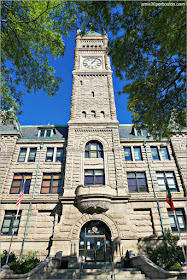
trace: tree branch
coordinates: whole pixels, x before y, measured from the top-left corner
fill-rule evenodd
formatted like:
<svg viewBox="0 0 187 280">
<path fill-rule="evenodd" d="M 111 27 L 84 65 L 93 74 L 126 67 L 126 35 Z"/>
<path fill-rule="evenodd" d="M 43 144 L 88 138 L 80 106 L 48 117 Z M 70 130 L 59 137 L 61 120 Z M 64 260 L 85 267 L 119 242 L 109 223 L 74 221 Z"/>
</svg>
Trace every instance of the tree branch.
<svg viewBox="0 0 187 280">
<path fill-rule="evenodd" d="M 175 83 L 183 71 L 185 70 L 186 66 L 184 66 L 177 75 L 175 79 L 168 84 L 162 91 L 164 91 L 170 87 L 171 85 Z"/>
<path fill-rule="evenodd" d="M 2 23 L 6 23 L 10 22 L 14 23 L 12 22 L 19 23 L 24 23 L 25 24 L 32 23 L 38 20 L 38 18 L 39 18 L 45 13 L 49 10 L 49 2 L 48 0 L 47 7 L 40 15 L 39 15 L 34 19 L 33 20 L 25 21 L 20 21 L 6 20 L 1 20 Z M 55 6 L 50 8 L 51 9 L 57 8 L 60 4 L 59 2 L 59 4 Z"/>
</svg>

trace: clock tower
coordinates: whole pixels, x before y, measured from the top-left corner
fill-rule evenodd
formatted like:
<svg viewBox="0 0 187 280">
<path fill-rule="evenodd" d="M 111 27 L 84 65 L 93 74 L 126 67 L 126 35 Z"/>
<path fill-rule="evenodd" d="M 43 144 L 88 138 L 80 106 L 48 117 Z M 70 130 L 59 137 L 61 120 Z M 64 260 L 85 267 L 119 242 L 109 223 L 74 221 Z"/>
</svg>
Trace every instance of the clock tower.
<svg viewBox="0 0 187 280">
<path fill-rule="evenodd" d="M 59 224 L 54 237 L 54 247 L 63 246 L 65 255 L 80 256 L 85 255 L 86 261 L 95 260 L 90 246 L 98 246 L 100 253 L 100 245 L 104 242 L 106 250 L 102 252 L 100 258 L 103 260 L 110 260 L 111 249 L 115 251 L 114 259 L 120 259 L 120 251 L 115 242 L 121 238 L 116 219 L 121 220 L 121 212 L 125 214 L 132 210 L 127 209 L 127 204 L 129 196 L 127 188 L 124 167 L 124 153 L 122 145 L 120 144 L 119 129 L 119 124 L 116 117 L 116 112 L 110 59 L 107 53 L 108 41 L 108 37 L 104 31 L 102 35 L 92 31 L 90 31 L 82 37 L 79 30 L 76 37 L 76 46 L 74 56 L 73 80 L 71 106 L 70 119 L 68 123 L 68 136 L 66 154 L 65 174 L 63 192 L 59 197 L 62 205 L 62 225 Z M 91 232 L 96 236 L 88 240 L 86 236 L 82 239 L 82 235 L 86 231 Z M 126 232 L 130 232 L 130 227 L 128 219 L 123 218 L 126 224 L 125 228 Z M 106 232 L 101 236 L 101 240 L 96 240 L 98 232 Z M 62 245 L 62 234 L 63 233 L 64 242 Z M 66 232 L 69 227 L 70 233 Z"/>
<path fill-rule="evenodd" d="M 74 56 L 73 82 L 72 93 L 70 119 L 68 126 L 68 139 L 66 161 L 66 165 L 64 191 L 64 196 L 72 194 L 78 185 L 84 185 L 85 179 L 85 169 L 96 169 L 103 170 L 105 186 L 106 184 L 117 190 L 118 195 L 120 193 L 126 194 L 126 190 L 124 186 L 124 173 L 122 164 L 123 150 L 120 144 L 118 121 L 117 122 L 112 77 L 112 73 L 110 63 L 110 59 L 107 54 L 108 38 L 106 33 L 101 34 L 91 31 L 87 32 L 83 37 L 78 29 L 76 39 L 76 46 Z M 85 158 L 85 150 L 86 144 L 95 141 L 101 143 L 103 150 L 104 158 Z"/>
</svg>

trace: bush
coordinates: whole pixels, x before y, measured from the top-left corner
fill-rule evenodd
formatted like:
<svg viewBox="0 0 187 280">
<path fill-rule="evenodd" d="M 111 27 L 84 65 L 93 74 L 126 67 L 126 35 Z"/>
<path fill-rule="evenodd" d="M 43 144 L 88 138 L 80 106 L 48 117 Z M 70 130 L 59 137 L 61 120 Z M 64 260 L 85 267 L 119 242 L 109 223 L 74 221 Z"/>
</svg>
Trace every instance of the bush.
<svg viewBox="0 0 187 280">
<path fill-rule="evenodd" d="M 10 268 L 11 269 L 17 274 L 23 273 L 27 273 L 28 272 L 38 265 L 40 262 L 40 261 L 37 257 L 37 252 L 30 252 L 32 251 L 28 252 L 28 255 L 23 255 L 21 263 L 19 263 L 19 261 L 15 254 L 10 252 L 8 264 Z M 9 253 L 5 250 L 4 250 L 2 255 L 1 253 L 1 264 L 2 266 L 6 263 L 7 253 Z"/>
<path fill-rule="evenodd" d="M 157 246 L 159 247 L 153 248 L 149 246 L 144 250 L 147 255 L 149 259 L 162 268 L 166 270 L 177 270 L 177 272 L 180 268 L 179 267 L 180 263 L 185 262 L 181 247 L 177 245 L 179 238 L 178 236 L 174 235 L 173 236 L 169 229 L 168 231 L 167 229 L 166 234 L 166 236 L 168 245 L 167 247 L 165 243 L 162 245 Z"/>
<path fill-rule="evenodd" d="M 176 263 L 168 269 L 171 271 L 180 271 L 181 265 L 179 262 L 176 262 Z"/>
</svg>

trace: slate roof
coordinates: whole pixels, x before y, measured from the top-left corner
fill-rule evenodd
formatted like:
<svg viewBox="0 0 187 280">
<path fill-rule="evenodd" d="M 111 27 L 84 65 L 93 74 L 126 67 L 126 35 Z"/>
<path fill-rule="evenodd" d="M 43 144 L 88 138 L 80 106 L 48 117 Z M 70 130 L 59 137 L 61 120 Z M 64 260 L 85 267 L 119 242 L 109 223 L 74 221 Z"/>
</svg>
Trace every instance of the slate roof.
<svg viewBox="0 0 187 280">
<path fill-rule="evenodd" d="M 68 126 L 66 125 L 22 125 L 20 126 L 22 134 L 21 140 L 22 139 L 37 139 L 35 140 L 44 139 L 54 140 L 57 139 L 67 139 L 68 135 Z M 131 124 L 124 124 L 119 125 L 119 131 L 120 139 L 147 139 L 145 138 L 147 137 L 138 135 L 139 136 L 135 136 L 132 127 L 134 126 Z M 38 130 L 42 128 L 43 129 L 49 129 L 47 128 L 55 129 L 56 133 L 51 136 L 53 137 L 38 137 Z M 0 127 L 0 132 L 16 132 L 17 130 L 12 126 L 14 125 L 9 125 L 3 126 L 5 125 L 1 126 Z"/>
<path fill-rule="evenodd" d="M 67 139 L 68 135 L 68 126 L 66 125 L 22 125 L 20 126 L 22 135 L 21 139 L 35 139 L 37 140 L 42 139 L 44 140 L 48 139 L 52 140 L 59 139 Z M 52 137 L 38 137 L 38 130 L 41 128 L 46 129 L 48 128 L 55 129 L 55 134 L 52 135 Z M 4 126 L 0 126 L 0 132 L 15 132 L 18 130 L 12 126 L 14 125 L 2 125 Z"/>
</svg>

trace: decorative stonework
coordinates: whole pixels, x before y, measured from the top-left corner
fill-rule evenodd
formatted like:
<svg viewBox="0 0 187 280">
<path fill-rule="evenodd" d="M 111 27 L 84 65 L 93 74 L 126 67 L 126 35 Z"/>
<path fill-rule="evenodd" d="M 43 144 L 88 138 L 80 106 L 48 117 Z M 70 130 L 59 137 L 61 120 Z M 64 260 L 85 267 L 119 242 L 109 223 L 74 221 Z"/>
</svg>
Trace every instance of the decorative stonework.
<svg viewBox="0 0 187 280">
<path fill-rule="evenodd" d="M 114 189 L 108 186 L 98 186 L 100 185 L 92 186 L 80 186 L 82 185 L 78 186 L 75 192 L 76 194 L 76 202 L 79 208 L 82 212 L 91 213 L 99 213 L 106 212 L 110 207 L 111 201 L 111 197 L 116 194 Z"/>
<path fill-rule="evenodd" d="M 95 214 L 84 214 L 76 221 L 72 227 L 70 235 L 70 239 L 73 240 L 79 240 L 79 237 L 81 229 L 86 222 L 93 220 L 98 220 L 104 222 L 109 228 L 111 232 L 111 239 L 114 240 L 119 238 L 120 234 L 119 235 L 119 230 L 117 225 L 114 221 L 109 215 L 105 214 L 99 214 L 93 213 Z"/>
</svg>

